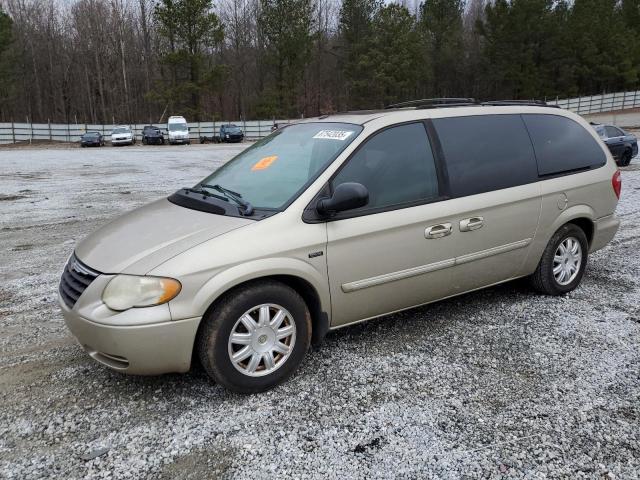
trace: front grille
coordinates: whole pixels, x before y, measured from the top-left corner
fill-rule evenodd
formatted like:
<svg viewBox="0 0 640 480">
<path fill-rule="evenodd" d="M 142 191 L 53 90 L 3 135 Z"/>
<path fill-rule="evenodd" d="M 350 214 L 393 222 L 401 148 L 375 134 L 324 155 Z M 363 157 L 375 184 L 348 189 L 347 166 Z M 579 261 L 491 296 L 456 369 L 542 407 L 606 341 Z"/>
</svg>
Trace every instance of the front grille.
<svg viewBox="0 0 640 480">
<path fill-rule="evenodd" d="M 62 298 L 65 303 L 69 308 L 73 308 L 75 304 L 84 291 L 100 273 L 88 267 L 78 260 L 74 253 L 69 260 L 62 275 L 59 287 L 59 291 Z"/>
</svg>

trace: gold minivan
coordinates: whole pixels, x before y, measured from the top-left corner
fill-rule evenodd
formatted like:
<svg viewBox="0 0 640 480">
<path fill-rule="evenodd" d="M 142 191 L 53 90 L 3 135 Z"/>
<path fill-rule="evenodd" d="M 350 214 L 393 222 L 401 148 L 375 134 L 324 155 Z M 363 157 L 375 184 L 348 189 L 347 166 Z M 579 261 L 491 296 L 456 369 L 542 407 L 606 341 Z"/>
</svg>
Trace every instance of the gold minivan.
<svg viewBox="0 0 640 480">
<path fill-rule="evenodd" d="M 60 284 L 60 306 L 69 329 L 92 358 L 113 369 L 133 375 L 188 371 L 195 357 L 215 381 L 237 392 L 259 392 L 284 381 L 300 364 L 311 343 L 320 341 L 330 330 L 521 277 L 529 277 L 535 290 L 557 296 L 575 289 L 584 275 L 588 254 L 603 247 L 614 237 L 620 222 L 614 215 L 622 184 L 614 160 L 596 134 L 582 118 L 562 109 L 516 103 L 435 105 L 426 101 L 387 110 L 345 113 L 304 120 L 279 129 L 247 149 L 196 185 L 123 215 L 82 240 L 67 263 Z"/>
</svg>

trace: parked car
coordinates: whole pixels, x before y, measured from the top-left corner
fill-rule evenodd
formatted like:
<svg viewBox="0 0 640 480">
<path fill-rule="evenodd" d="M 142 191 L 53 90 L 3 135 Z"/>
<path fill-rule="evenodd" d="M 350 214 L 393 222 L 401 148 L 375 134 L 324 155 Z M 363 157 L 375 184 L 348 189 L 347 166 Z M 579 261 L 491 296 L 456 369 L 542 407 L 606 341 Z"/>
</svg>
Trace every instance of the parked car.
<svg viewBox="0 0 640 480">
<path fill-rule="evenodd" d="M 143 127 L 142 136 L 142 143 L 145 145 L 152 144 L 156 144 L 163 145 L 165 142 L 163 132 L 157 127 L 150 125 Z"/>
<path fill-rule="evenodd" d="M 111 139 L 112 146 L 123 145 L 134 145 L 136 141 L 135 135 L 129 126 L 123 125 L 119 126 L 116 126 L 112 132 Z"/>
<path fill-rule="evenodd" d="M 580 285 L 589 255 L 611 242 L 620 224 L 614 213 L 621 189 L 620 174 L 609 151 L 582 118 L 568 111 L 548 107 L 502 104 L 498 106 L 477 105 L 423 109 L 418 101 L 414 107 L 307 119 L 277 131 L 243 152 L 198 183 L 115 219 L 78 243 L 61 277 L 59 302 L 68 328 L 93 359 L 122 373 L 151 374 L 187 371 L 196 357 L 215 381 L 237 392 L 259 392 L 281 383 L 297 369 L 311 343 L 318 343 L 330 330 L 522 277 L 529 277 L 535 290 L 550 295 L 563 295 Z"/>
<path fill-rule="evenodd" d="M 185 118 L 181 116 L 171 116 L 168 120 L 168 124 L 167 126 L 169 143 L 173 145 L 174 144 L 190 144 L 190 140 L 189 131 Z"/>
<path fill-rule="evenodd" d="M 99 147 L 104 145 L 104 139 L 103 135 L 99 132 L 87 132 L 82 134 L 80 142 L 81 147 L 95 146 Z"/>
<path fill-rule="evenodd" d="M 218 138 L 221 143 L 225 142 L 230 143 L 242 142 L 244 138 L 244 134 L 241 128 L 234 124 L 227 124 L 225 125 L 221 125 Z"/>
<path fill-rule="evenodd" d="M 625 131 L 621 128 L 613 125 L 593 124 L 594 128 L 600 137 L 608 147 L 616 162 L 620 166 L 625 166 L 629 165 L 631 161 L 638 153 L 638 149 L 637 138 L 633 135 Z"/>
</svg>

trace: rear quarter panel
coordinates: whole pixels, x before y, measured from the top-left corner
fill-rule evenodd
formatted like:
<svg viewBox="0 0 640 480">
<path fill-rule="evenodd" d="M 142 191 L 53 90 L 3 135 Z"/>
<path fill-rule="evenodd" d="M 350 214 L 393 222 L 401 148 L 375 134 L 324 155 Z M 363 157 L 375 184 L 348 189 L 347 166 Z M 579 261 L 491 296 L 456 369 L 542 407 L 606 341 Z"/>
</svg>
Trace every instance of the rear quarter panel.
<svg viewBox="0 0 640 480">
<path fill-rule="evenodd" d="M 553 234 L 563 225 L 578 218 L 586 218 L 595 223 L 599 219 L 613 214 L 618 201 L 613 190 L 611 180 L 617 168 L 610 153 L 606 150 L 607 160 L 606 166 L 586 172 L 558 177 L 546 180 L 540 182 L 542 201 L 542 206 L 539 227 L 531 247 L 531 251 L 524 269 L 523 275 L 531 273 L 536 269 L 545 248 Z"/>
</svg>

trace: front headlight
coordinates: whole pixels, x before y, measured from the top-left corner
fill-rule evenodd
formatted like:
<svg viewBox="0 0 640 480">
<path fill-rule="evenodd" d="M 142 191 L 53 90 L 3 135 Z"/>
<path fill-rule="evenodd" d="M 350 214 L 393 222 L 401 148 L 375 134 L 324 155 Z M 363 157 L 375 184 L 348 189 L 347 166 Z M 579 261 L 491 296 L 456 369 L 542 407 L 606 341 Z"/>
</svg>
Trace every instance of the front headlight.
<svg viewBox="0 0 640 480">
<path fill-rule="evenodd" d="M 103 292 L 102 300 L 111 310 L 122 311 L 135 307 L 144 307 L 158 305 L 168 302 L 177 296 L 181 289 L 181 283 L 174 279 L 148 276 L 116 275 L 107 285 Z"/>
</svg>

